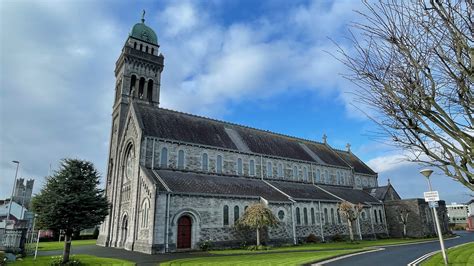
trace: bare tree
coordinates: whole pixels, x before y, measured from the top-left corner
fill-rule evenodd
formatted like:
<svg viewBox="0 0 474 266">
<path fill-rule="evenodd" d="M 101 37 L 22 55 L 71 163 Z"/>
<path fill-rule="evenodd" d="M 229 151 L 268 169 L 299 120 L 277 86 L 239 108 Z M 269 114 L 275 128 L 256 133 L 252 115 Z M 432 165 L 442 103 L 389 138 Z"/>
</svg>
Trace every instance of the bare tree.
<svg viewBox="0 0 474 266">
<path fill-rule="evenodd" d="M 411 211 L 405 208 L 401 208 L 399 212 L 400 222 L 403 226 L 403 237 L 406 238 L 407 236 L 407 229 L 408 217 L 410 212 Z"/>
<path fill-rule="evenodd" d="M 352 226 L 353 222 L 357 220 L 363 208 L 363 205 L 359 203 L 359 204 L 356 205 L 351 203 L 347 201 L 344 201 L 339 204 L 338 205 L 338 210 L 341 216 L 347 220 L 350 238 L 351 242 L 353 242 L 354 238 Z"/>
<path fill-rule="evenodd" d="M 473 0 L 415 0 L 411 1 L 381 0 L 375 3 L 364 2 L 367 11 L 355 11 L 362 16 L 362 22 L 352 24 L 350 37 L 355 51 L 349 52 L 339 47 L 339 59 L 350 69 L 346 77 L 358 86 L 355 92 L 356 102 L 368 108 L 363 111 L 382 128 L 378 136 L 384 138 L 407 152 L 409 160 L 438 168 L 446 175 L 460 182 L 467 187 L 474 191 L 474 141 L 473 114 L 474 106 L 473 95 L 474 67 Z"/>
</svg>

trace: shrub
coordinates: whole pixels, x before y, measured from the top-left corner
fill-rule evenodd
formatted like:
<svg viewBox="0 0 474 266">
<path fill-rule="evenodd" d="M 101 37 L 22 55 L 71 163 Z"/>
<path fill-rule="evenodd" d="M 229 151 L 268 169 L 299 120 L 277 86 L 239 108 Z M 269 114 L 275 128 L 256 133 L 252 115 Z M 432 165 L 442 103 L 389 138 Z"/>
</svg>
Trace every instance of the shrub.
<svg viewBox="0 0 474 266">
<path fill-rule="evenodd" d="M 4 251 L 0 251 L 0 265 L 3 265 L 5 263 L 6 259 L 5 253 Z"/>
<path fill-rule="evenodd" d="M 242 249 L 246 249 L 248 247 L 248 243 L 246 241 L 242 241 L 240 245 L 241 250 Z"/>
<path fill-rule="evenodd" d="M 269 250 L 272 249 L 268 246 L 258 245 L 250 245 L 252 246 L 248 246 L 247 250 L 254 251 L 265 250 Z"/>
<path fill-rule="evenodd" d="M 52 261 L 50 262 L 50 266 L 77 266 L 84 265 L 79 261 L 80 260 L 74 257 L 75 256 L 70 256 L 70 258 L 68 262 L 64 264 L 63 262 L 62 264 L 62 256 L 55 256 L 57 257 L 52 257 Z"/>
<path fill-rule="evenodd" d="M 199 246 L 201 250 L 206 251 L 211 249 L 213 244 L 211 240 L 209 240 L 211 239 L 200 242 Z"/>
<path fill-rule="evenodd" d="M 340 234 L 336 234 L 332 236 L 331 239 L 332 241 L 337 242 L 343 242 L 344 240 L 344 239 Z"/>
<path fill-rule="evenodd" d="M 310 234 L 306 237 L 306 243 L 318 243 L 320 242 L 320 238 L 315 235 L 315 234 L 312 233 Z"/>
</svg>

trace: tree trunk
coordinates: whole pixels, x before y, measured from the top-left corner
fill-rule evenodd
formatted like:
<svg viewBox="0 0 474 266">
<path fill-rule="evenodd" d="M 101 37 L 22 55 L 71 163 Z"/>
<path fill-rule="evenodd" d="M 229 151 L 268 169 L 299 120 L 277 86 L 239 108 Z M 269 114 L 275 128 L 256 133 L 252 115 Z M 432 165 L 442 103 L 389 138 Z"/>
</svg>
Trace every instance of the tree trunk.
<svg viewBox="0 0 474 266">
<path fill-rule="evenodd" d="M 259 228 L 256 229 L 257 239 L 257 247 L 260 246 L 260 235 Z"/>
<path fill-rule="evenodd" d="M 354 242 L 354 239 L 352 226 L 352 222 L 349 218 L 348 220 L 349 232 L 351 242 Z"/>
<path fill-rule="evenodd" d="M 403 227 L 403 237 L 406 238 L 407 236 L 406 228 L 406 224 L 404 222 Z"/>
<path fill-rule="evenodd" d="M 62 262 L 63 264 L 68 262 L 69 260 L 71 246 L 72 232 L 73 231 L 68 230 L 67 229 L 65 233 L 64 246 Z"/>
</svg>

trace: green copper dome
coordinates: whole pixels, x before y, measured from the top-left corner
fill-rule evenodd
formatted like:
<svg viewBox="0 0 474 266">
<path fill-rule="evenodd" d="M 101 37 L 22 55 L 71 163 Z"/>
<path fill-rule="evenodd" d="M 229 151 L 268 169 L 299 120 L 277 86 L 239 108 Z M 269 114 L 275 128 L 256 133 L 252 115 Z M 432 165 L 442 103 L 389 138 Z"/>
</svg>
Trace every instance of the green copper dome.
<svg viewBox="0 0 474 266">
<path fill-rule="evenodd" d="M 156 45 L 158 45 L 157 38 L 157 37 L 154 31 L 149 27 L 144 24 L 144 19 L 142 19 L 142 22 L 134 25 L 129 35 L 131 37 Z"/>
</svg>

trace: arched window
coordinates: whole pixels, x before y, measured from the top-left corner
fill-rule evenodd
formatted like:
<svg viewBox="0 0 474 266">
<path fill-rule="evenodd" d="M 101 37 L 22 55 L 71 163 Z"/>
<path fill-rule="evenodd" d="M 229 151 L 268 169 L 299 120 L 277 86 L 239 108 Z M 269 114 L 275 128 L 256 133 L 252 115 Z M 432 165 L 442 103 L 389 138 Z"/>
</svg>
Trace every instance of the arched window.
<svg viewBox="0 0 474 266">
<path fill-rule="evenodd" d="M 144 50 L 143 49 L 143 45 L 141 43 L 140 45 L 140 51 Z"/>
<path fill-rule="evenodd" d="M 338 223 L 341 224 L 341 217 L 339 211 L 337 211 L 337 215 Z"/>
<path fill-rule="evenodd" d="M 297 225 L 300 225 L 301 224 L 300 211 L 299 207 L 297 207 L 296 210 L 296 217 Z"/>
<path fill-rule="evenodd" d="M 203 153 L 202 156 L 202 170 L 204 171 L 208 171 L 208 155 L 207 153 Z"/>
<path fill-rule="evenodd" d="M 167 168 L 168 166 L 168 149 L 165 147 L 164 147 L 161 149 L 161 153 L 160 164 L 162 168 Z"/>
<path fill-rule="evenodd" d="M 240 158 L 238 158 L 237 163 L 237 174 L 239 175 L 243 175 L 243 168 L 242 159 Z"/>
<path fill-rule="evenodd" d="M 327 208 L 324 208 L 324 222 L 325 224 L 329 224 L 328 212 Z"/>
<path fill-rule="evenodd" d="M 331 224 L 335 224 L 335 217 L 334 210 L 335 209 L 331 208 Z"/>
<path fill-rule="evenodd" d="M 321 174 L 319 169 L 317 169 L 316 172 L 316 182 L 319 182 L 317 183 L 321 182 Z"/>
<path fill-rule="evenodd" d="M 146 53 L 148 53 L 148 46 L 146 46 L 146 50 L 145 48 Z"/>
<path fill-rule="evenodd" d="M 141 214 L 142 212 L 141 227 L 144 228 L 148 228 L 148 224 L 149 210 L 149 204 L 148 200 L 144 200 L 143 204 L 142 202 L 142 207 Z"/>
<path fill-rule="evenodd" d="M 130 145 L 127 150 L 125 160 L 125 175 L 127 179 L 130 179 L 132 177 L 133 171 L 134 160 L 133 147 L 134 146 Z"/>
<path fill-rule="evenodd" d="M 129 95 L 132 96 L 133 92 L 136 82 L 136 77 L 137 76 L 133 75 L 132 74 L 131 79 L 129 91 Z"/>
<path fill-rule="evenodd" d="M 315 215 L 314 208 L 311 208 L 311 223 L 314 225 L 316 223 L 315 219 Z"/>
<path fill-rule="evenodd" d="M 308 225 L 308 218 L 307 209 L 306 206 L 303 210 L 304 222 L 305 225 Z"/>
<path fill-rule="evenodd" d="M 151 101 L 153 100 L 153 81 L 151 78 L 148 82 L 147 87 L 147 99 Z"/>
<path fill-rule="evenodd" d="M 216 172 L 220 174 L 222 173 L 222 157 L 221 155 L 217 155 L 216 164 Z"/>
<path fill-rule="evenodd" d="M 151 50 L 151 54 L 155 55 L 154 54 L 154 48 L 152 46 Z"/>
<path fill-rule="evenodd" d="M 330 183 L 329 175 L 327 170 L 325 170 L 324 179 L 324 180 L 326 183 Z"/>
<path fill-rule="evenodd" d="M 250 176 L 255 176 L 255 163 L 253 159 L 251 159 L 249 163 L 249 172 Z"/>
<path fill-rule="evenodd" d="M 140 98 L 144 98 L 143 97 L 145 82 L 145 78 L 142 77 L 141 79 L 140 77 L 139 84 L 138 97 Z"/>
<path fill-rule="evenodd" d="M 279 177 L 283 177 L 283 165 L 284 164 L 280 163 L 278 165 L 278 174 L 277 172 L 278 176 Z"/>
<path fill-rule="evenodd" d="M 383 211 L 379 210 L 379 214 L 380 222 L 381 223 L 383 224 L 382 212 Z"/>
<path fill-rule="evenodd" d="M 185 158 L 185 154 L 184 150 L 179 150 L 178 153 L 178 169 L 184 169 L 185 167 L 185 161 L 184 163 Z"/>
<path fill-rule="evenodd" d="M 362 210 L 361 215 L 362 220 L 366 220 L 366 215 L 364 210 L 363 212 Z"/>
<path fill-rule="evenodd" d="M 227 205 L 224 205 L 223 210 L 223 224 L 225 225 L 229 225 L 229 209 Z"/>
<path fill-rule="evenodd" d="M 245 206 L 244 208 L 244 212 L 247 210 L 248 206 Z"/>
<path fill-rule="evenodd" d="M 293 180 L 297 180 L 298 178 L 298 171 L 297 166 L 294 166 L 293 169 Z"/>
<path fill-rule="evenodd" d="M 134 49 L 136 49 L 137 45 L 136 41 L 135 43 L 134 41 Z"/>
<path fill-rule="evenodd" d="M 308 172 L 307 167 L 303 167 L 303 179 L 306 183 L 308 180 Z"/>
<path fill-rule="evenodd" d="M 236 206 L 234 208 L 234 223 L 238 221 L 237 220 L 239 219 L 239 208 L 240 207 Z"/>
<path fill-rule="evenodd" d="M 374 209 L 374 211 L 375 223 L 378 223 L 377 210 Z"/>
<path fill-rule="evenodd" d="M 267 163 L 267 177 L 272 177 L 273 175 L 272 166 L 272 162 L 270 161 L 268 162 Z"/>
</svg>

